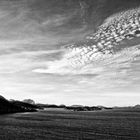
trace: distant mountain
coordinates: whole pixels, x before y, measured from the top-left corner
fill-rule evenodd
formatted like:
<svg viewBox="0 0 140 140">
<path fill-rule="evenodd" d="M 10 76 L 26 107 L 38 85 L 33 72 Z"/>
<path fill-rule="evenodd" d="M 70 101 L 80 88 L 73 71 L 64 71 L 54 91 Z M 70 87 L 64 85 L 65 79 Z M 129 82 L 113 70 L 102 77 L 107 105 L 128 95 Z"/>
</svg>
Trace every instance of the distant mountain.
<svg viewBox="0 0 140 140">
<path fill-rule="evenodd" d="M 140 105 L 139 104 L 137 105 L 133 106 L 136 108 L 140 108 Z"/>
<path fill-rule="evenodd" d="M 25 112 L 32 112 L 37 110 L 37 106 L 26 103 L 25 103 L 18 101 L 13 101 L 15 100 L 9 101 L 2 96 L 0 96 L 0 114 L 10 113 Z"/>
<path fill-rule="evenodd" d="M 31 99 L 24 99 L 23 102 L 31 104 L 35 104 L 35 101 Z"/>
</svg>

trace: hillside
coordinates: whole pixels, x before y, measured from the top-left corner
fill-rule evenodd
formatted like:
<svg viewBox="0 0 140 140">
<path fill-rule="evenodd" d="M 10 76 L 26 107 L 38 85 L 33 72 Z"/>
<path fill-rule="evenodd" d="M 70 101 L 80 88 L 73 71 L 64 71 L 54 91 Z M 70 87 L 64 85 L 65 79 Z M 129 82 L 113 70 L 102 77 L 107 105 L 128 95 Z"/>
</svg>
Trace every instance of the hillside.
<svg viewBox="0 0 140 140">
<path fill-rule="evenodd" d="M 18 101 L 9 101 L 2 96 L 0 96 L 0 114 L 10 113 L 25 112 L 31 112 L 36 111 L 37 107 L 38 106 L 27 104 L 29 103 L 25 103 Z"/>
</svg>

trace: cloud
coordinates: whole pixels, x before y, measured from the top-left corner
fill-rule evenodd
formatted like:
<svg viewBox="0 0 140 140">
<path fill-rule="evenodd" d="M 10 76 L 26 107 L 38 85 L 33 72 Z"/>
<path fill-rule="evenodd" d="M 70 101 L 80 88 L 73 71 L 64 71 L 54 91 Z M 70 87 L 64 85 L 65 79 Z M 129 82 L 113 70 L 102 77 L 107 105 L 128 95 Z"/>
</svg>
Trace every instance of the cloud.
<svg viewBox="0 0 140 140">
<path fill-rule="evenodd" d="M 71 1 L 66 2 L 64 7 L 62 3 L 58 1 L 54 4 L 54 2 L 45 0 L 37 1 L 39 0 L 23 1 L 0 1 L 0 82 L 1 90 L 5 93 L 6 97 L 20 99 L 21 97 L 32 98 L 45 103 L 47 102 L 54 103 L 80 103 L 93 104 L 93 102 L 98 103 L 104 103 L 109 100 L 109 97 L 115 97 L 119 100 L 119 97 L 131 97 L 130 93 L 126 93 L 126 96 L 121 95 L 124 91 L 139 92 L 139 64 L 140 46 L 130 45 L 129 44 L 132 40 L 123 46 L 123 44 L 116 46 L 114 45 L 110 50 L 94 40 L 92 41 L 87 39 L 83 39 L 86 34 L 93 31 L 88 31 L 88 24 L 82 20 L 87 13 L 88 7 L 82 7 L 80 9 L 79 2 L 75 1 L 73 7 L 70 7 Z M 79 10 L 84 10 L 83 11 L 82 16 Z M 79 41 L 76 44 L 71 42 Z M 134 97 L 139 97 L 137 93 Z M 94 20 L 99 19 L 95 17 Z M 78 40 L 84 40 L 83 42 Z M 101 50 L 100 47 L 104 47 Z"/>
<path fill-rule="evenodd" d="M 68 74 L 96 74 L 101 73 L 107 69 L 108 68 L 113 69 L 111 70 L 116 70 L 124 67 L 124 69 L 128 67 L 127 66 L 129 67 L 129 65 L 136 57 L 140 55 L 140 50 L 136 47 L 140 47 L 138 46 L 133 46 L 132 48 L 128 48 L 121 51 L 113 55 L 103 55 L 101 54 L 97 56 L 95 52 L 95 56 L 94 53 L 94 51 L 91 51 L 92 57 L 92 59 L 88 58 L 90 57 L 86 51 L 88 51 L 88 47 L 87 49 L 84 53 L 80 52 L 82 50 L 78 49 L 72 49 L 75 50 L 69 53 L 67 51 L 66 54 L 64 54 L 62 59 L 60 60 L 53 61 L 47 62 L 46 67 L 48 68 L 44 69 L 39 69 L 33 70 L 34 72 L 43 73 L 49 73 Z M 80 58 L 78 57 L 81 56 Z M 85 58 L 84 56 L 85 54 Z M 86 58 L 87 56 L 87 60 Z"/>
<path fill-rule="evenodd" d="M 69 61 L 70 60 L 66 57 L 64 57 L 69 55 L 67 51 L 66 50 L 66 54 L 63 55 L 62 59 L 53 61 L 49 61 L 45 63 L 43 68 L 36 68 L 31 72 L 35 73 L 47 75 L 48 74 L 63 76 L 72 76 L 71 79 L 75 79 L 76 80 L 72 83 L 74 84 L 78 84 L 78 87 L 72 87 L 74 93 L 77 93 L 75 92 L 86 94 L 87 92 L 92 93 L 98 93 L 100 94 L 104 89 L 104 92 L 108 92 L 112 91 L 117 93 L 118 92 L 125 91 L 126 87 L 131 87 L 131 91 L 138 89 L 138 86 L 135 86 L 135 79 L 132 78 L 133 73 L 130 72 L 134 70 L 133 69 L 132 64 L 139 58 L 140 54 L 139 46 L 134 46 L 130 48 L 127 48 L 113 55 L 108 56 L 108 55 L 93 58 L 93 60 L 88 63 L 84 63 L 80 68 L 79 65 L 73 65 L 76 67 L 73 67 Z M 68 89 L 67 87 L 67 92 L 72 92 L 70 86 Z M 74 55 L 79 52 L 74 52 L 73 55 Z M 76 64 L 78 63 L 73 62 Z"/>
</svg>

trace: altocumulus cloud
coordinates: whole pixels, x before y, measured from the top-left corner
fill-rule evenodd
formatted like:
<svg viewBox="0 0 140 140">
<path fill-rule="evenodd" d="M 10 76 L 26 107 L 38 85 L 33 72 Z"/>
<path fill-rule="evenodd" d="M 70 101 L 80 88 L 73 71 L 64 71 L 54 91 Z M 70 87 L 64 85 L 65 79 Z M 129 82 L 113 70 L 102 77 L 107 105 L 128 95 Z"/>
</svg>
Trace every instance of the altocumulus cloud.
<svg viewBox="0 0 140 140">
<path fill-rule="evenodd" d="M 64 47 L 66 51 L 64 53 L 61 60 L 57 60 L 52 62 L 48 62 L 47 67 L 47 69 L 38 69 L 34 70 L 34 72 L 45 73 L 72 74 L 87 74 L 89 73 L 94 74 L 99 73 L 106 70 L 109 67 L 116 70 L 121 69 L 123 66 L 128 65 L 138 56 L 139 56 L 139 45 L 135 46 L 136 45 L 129 46 L 129 44 L 123 44 L 123 46 L 122 47 L 120 43 L 126 40 L 126 39 L 129 40 L 133 39 L 138 36 L 135 31 L 139 31 L 140 24 L 139 23 L 140 18 L 139 15 L 140 11 L 139 8 L 122 12 L 114 15 L 105 20 L 105 21 L 93 35 L 88 37 L 91 40 L 87 40 L 83 43 L 75 44 L 68 45 Z M 127 21 L 130 20 L 130 22 Z"/>
</svg>

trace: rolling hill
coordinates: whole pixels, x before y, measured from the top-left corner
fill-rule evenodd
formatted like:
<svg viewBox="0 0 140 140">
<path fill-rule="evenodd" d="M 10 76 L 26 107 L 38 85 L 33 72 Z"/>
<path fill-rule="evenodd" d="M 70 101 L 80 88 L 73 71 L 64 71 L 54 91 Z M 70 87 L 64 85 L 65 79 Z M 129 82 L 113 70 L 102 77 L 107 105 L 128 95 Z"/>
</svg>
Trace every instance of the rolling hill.
<svg viewBox="0 0 140 140">
<path fill-rule="evenodd" d="M 32 112 L 36 111 L 38 107 L 35 105 L 33 105 L 19 101 L 9 101 L 2 96 L 0 96 L 0 114 L 10 113 L 25 112 Z"/>
</svg>

